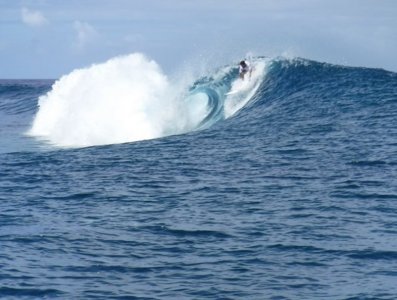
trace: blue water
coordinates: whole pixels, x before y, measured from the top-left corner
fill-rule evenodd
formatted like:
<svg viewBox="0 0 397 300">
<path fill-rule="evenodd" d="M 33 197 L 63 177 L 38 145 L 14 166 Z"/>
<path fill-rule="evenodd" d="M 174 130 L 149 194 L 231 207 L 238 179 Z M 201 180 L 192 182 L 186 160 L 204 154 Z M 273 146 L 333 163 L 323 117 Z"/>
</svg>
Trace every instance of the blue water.
<svg viewBox="0 0 397 300">
<path fill-rule="evenodd" d="M 38 97 L 51 90 L 53 81 L 37 80 L 1 80 L 0 86 L 0 298 L 11 299 L 348 299 L 397 299 L 397 74 L 383 70 L 337 66 L 301 59 L 273 59 L 257 91 L 243 109 L 229 119 L 222 118 L 222 96 L 238 69 L 233 69 L 219 82 L 210 81 L 211 74 L 192 85 L 190 93 L 198 88 L 209 91 L 211 111 L 206 119 L 204 129 L 188 133 L 139 142 L 80 148 L 60 148 L 26 135 L 37 112 Z"/>
</svg>

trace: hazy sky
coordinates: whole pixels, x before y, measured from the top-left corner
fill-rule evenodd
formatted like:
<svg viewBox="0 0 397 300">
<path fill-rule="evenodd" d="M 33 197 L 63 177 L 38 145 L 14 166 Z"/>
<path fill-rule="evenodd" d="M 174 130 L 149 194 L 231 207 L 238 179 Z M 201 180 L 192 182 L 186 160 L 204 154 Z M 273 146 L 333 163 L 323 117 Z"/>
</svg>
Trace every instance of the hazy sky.
<svg viewBox="0 0 397 300">
<path fill-rule="evenodd" d="M 106 60 L 117 55 L 142 52 L 158 62 L 166 72 L 171 72 L 189 61 L 205 61 L 220 65 L 233 62 L 249 52 L 255 55 L 275 56 L 282 55 L 291 57 L 296 56 L 327 62 L 356 66 L 377 67 L 397 71 L 397 0 L 141 0 L 0 0 L 0 78 L 57 78 L 75 69 Z"/>
</svg>

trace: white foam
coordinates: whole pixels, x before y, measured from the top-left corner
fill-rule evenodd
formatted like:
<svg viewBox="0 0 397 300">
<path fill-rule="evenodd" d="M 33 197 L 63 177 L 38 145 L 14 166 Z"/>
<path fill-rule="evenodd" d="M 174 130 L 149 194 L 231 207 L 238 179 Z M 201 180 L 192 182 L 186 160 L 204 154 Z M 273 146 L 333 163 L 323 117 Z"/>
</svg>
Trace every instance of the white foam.
<svg viewBox="0 0 397 300">
<path fill-rule="evenodd" d="M 189 119 L 194 114 L 191 107 L 187 108 L 181 96 L 176 93 L 184 88 L 172 86 L 157 64 L 141 54 L 133 54 L 125 56 L 117 57 L 104 63 L 93 65 L 87 68 L 75 70 L 59 79 L 53 86 L 51 91 L 39 98 L 39 110 L 34 120 L 29 134 L 42 137 L 58 146 L 76 147 L 120 143 L 156 138 L 169 135 L 182 133 L 194 129 L 198 121 Z M 198 114 L 206 114 L 201 105 L 198 109 Z"/>
</svg>

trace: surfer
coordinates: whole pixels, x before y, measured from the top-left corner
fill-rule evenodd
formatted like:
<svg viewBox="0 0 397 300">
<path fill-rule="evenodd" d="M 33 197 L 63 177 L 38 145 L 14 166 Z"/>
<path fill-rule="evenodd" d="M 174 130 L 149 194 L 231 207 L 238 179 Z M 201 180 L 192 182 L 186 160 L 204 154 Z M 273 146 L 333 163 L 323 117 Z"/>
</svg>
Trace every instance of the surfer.
<svg viewBox="0 0 397 300">
<path fill-rule="evenodd" d="M 246 74 L 249 73 L 250 78 L 251 77 L 252 69 L 248 61 L 244 60 L 241 60 L 239 64 L 239 76 L 243 81 L 244 79 Z"/>
</svg>

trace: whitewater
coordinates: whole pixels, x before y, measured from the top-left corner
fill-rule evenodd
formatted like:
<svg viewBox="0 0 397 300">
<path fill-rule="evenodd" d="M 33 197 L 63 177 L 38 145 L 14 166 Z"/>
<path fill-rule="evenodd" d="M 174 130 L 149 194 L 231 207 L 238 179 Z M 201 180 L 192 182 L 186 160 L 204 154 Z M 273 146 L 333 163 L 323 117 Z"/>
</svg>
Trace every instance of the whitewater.
<svg viewBox="0 0 397 300">
<path fill-rule="evenodd" d="M 297 299 L 396 300 L 397 235 L 397 74 L 383 69 L 337 65 L 301 58 L 267 57 L 258 56 L 249 58 L 255 67 L 251 80 L 238 80 L 238 59 L 198 71 L 193 65 L 172 74 L 165 73 L 159 64 L 145 54 L 133 53 L 76 69 L 56 80 L 0 80 L 0 298 L 9 299 Z"/>
</svg>

